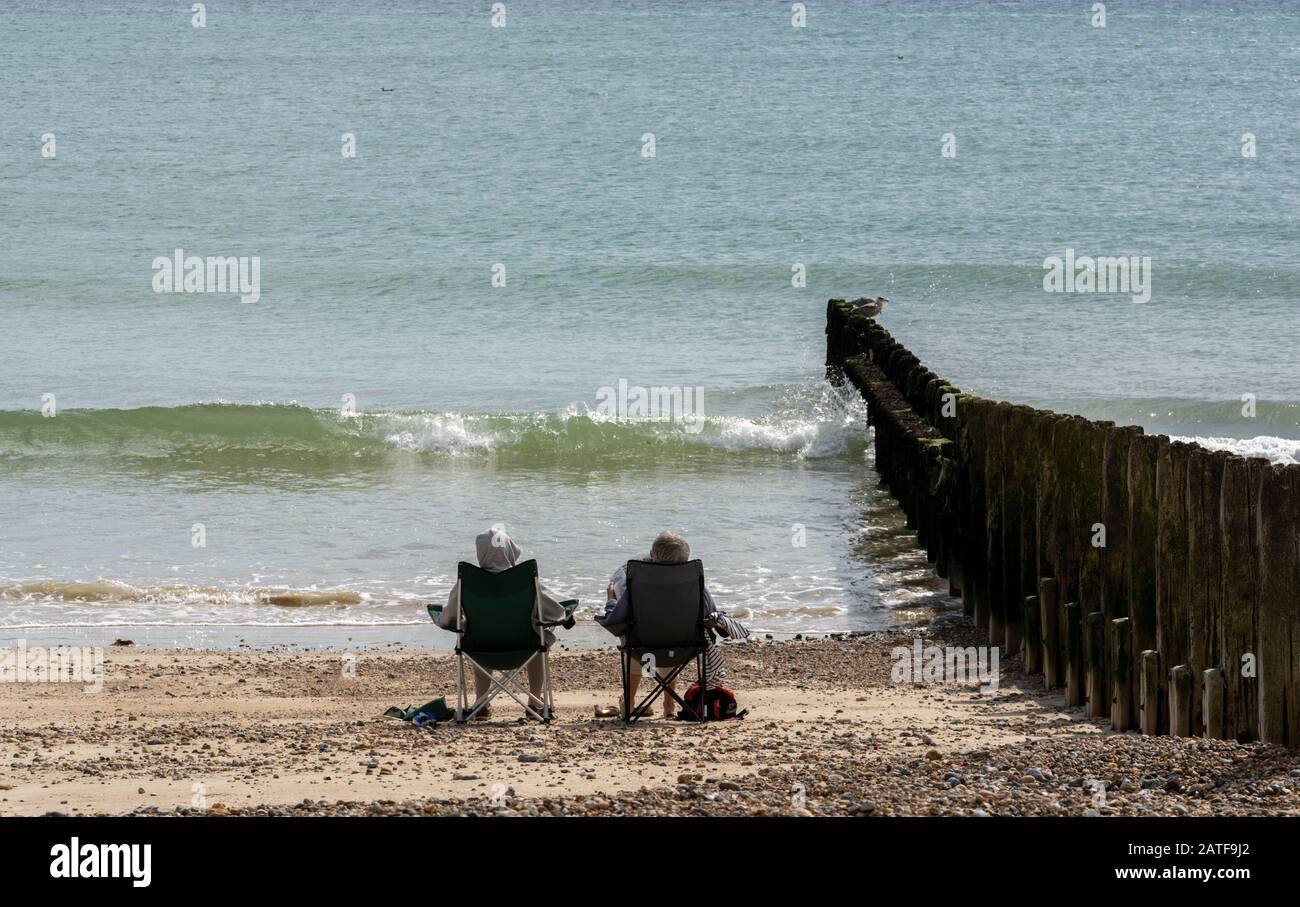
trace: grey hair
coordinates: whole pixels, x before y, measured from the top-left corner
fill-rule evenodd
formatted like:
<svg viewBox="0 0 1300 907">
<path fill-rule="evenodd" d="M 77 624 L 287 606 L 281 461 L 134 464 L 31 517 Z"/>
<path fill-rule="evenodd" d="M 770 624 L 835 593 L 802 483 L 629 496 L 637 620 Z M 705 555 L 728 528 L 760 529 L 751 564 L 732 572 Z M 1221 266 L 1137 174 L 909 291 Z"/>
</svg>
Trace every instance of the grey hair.
<svg viewBox="0 0 1300 907">
<path fill-rule="evenodd" d="M 684 538 L 672 532 L 664 531 L 659 534 L 652 545 L 650 553 L 651 560 L 658 563 L 673 564 L 686 563 L 690 558 L 690 546 Z"/>
</svg>

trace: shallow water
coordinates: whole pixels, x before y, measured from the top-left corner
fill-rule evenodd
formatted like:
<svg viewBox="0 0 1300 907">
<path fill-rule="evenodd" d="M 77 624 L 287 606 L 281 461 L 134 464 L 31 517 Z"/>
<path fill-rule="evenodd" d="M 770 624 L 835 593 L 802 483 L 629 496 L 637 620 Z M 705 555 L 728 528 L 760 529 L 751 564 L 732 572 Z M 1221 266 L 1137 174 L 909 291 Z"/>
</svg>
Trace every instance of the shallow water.
<svg viewBox="0 0 1300 907">
<path fill-rule="evenodd" d="M 762 632 L 862 630 L 952 607 L 876 486 L 861 412 L 821 384 L 827 296 L 889 296 L 884 323 L 934 369 L 967 389 L 1297 460 L 1300 146 L 1292 140 L 1300 74 L 1300 6 L 1294 3 L 1113 3 L 1106 29 L 1090 29 L 1086 4 L 854 3 L 815 5 L 807 29 L 793 29 L 782 5 L 509 3 L 507 28 L 491 29 L 483 4 L 232 3 L 210 8 L 207 29 L 191 28 L 189 11 L 131 2 L 96 8 L 70 1 L 0 9 L 5 215 L 0 221 L 0 505 L 0 632 L 36 637 L 93 625 L 173 627 L 178 638 L 216 626 L 312 626 L 428 628 L 421 602 L 444 596 L 477 531 L 503 520 L 555 590 L 595 608 L 609 573 L 667 527 L 689 537 L 720 602 Z M 1042 261 L 1070 247 L 1082 254 L 1151 256 L 1152 300 L 1044 293 Z M 152 292 L 153 262 L 180 247 L 197 256 L 259 256 L 261 298 Z M 702 388 L 704 423 L 621 423 L 591 412 L 620 379 L 634 387 Z M 344 131 L 357 136 L 356 159 L 339 154 Z M 1241 157 L 1242 133 L 1256 135 L 1258 157 Z M 43 134 L 56 134 L 57 157 L 40 158 Z M 957 135 L 957 157 L 939 154 L 946 132 Z M 795 263 L 807 266 L 807 287 L 790 286 Z M 642 157 L 644 133 L 655 133 L 656 157 Z"/>
</svg>

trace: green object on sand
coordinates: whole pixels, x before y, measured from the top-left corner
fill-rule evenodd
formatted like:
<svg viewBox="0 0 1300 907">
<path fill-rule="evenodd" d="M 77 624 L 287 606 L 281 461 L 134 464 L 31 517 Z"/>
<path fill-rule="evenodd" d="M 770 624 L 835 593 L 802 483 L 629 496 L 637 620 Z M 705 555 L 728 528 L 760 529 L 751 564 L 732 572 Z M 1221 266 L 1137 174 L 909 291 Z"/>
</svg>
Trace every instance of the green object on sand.
<svg viewBox="0 0 1300 907">
<path fill-rule="evenodd" d="M 445 701 L 445 697 L 440 697 L 420 706 L 409 706 L 404 709 L 394 706 L 385 711 L 384 716 L 406 721 L 412 721 L 418 714 L 426 714 L 438 721 L 451 721 L 455 716 L 454 710 L 448 707 Z"/>
</svg>

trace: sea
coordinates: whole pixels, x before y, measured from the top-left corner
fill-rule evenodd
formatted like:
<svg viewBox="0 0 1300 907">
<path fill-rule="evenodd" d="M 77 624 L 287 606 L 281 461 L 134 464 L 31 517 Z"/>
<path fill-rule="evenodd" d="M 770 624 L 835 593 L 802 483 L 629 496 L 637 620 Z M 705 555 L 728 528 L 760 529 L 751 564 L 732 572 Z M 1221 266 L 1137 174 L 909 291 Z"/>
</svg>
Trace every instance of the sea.
<svg viewBox="0 0 1300 907">
<path fill-rule="evenodd" d="M 761 636 L 825 635 L 928 622 L 962 607 L 932 570 L 877 477 L 862 401 L 825 381 L 826 299 L 885 296 L 881 322 L 935 371 L 972 392 L 1128 424 L 1282 462 L 1300 461 L 1300 2 L 1232 2 L 736 2 L 524 0 L 489 2 L 170 2 L 54 0 L 0 7 L 0 641 L 211 647 L 451 645 L 424 608 L 445 598 L 479 531 L 505 528 L 557 594 L 582 602 L 568 647 L 611 643 L 594 623 L 611 573 L 667 529 L 688 539 L 719 605 Z M 1051 260 L 1097 261 L 1095 277 L 1048 290 Z M 1122 259 L 1132 286 L 1101 279 Z"/>
</svg>

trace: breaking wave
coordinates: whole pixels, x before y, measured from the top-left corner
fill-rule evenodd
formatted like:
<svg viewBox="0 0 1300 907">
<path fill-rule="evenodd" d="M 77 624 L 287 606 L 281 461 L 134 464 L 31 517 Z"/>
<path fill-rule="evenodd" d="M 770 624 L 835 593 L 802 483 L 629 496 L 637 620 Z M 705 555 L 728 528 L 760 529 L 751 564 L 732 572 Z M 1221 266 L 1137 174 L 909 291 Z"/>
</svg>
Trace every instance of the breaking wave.
<svg viewBox="0 0 1300 907">
<path fill-rule="evenodd" d="M 401 454 L 442 457 L 487 458 L 538 465 L 555 462 L 571 467 L 591 467 L 670 456 L 777 455 L 816 459 L 861 449 L 865 442 L 865 411 L 861 403 L 825 385 L 791 388 L 761 416 L 705 415 L 698 421 L 621 421 L 579 403 L 560 411 L 521 413 L 410 411 L 362 411 L 352 414 L 289 403 L 210 403 L 130 409 L 65 410 L 48 419 L 35 411 L 0 411 L 0 459 L 78 460 L 83 465 L 104 461 L 142 461 L 186 470 L 246 465 L 293 467 L 325 462 L 335 468 Z"/>
</svg>

